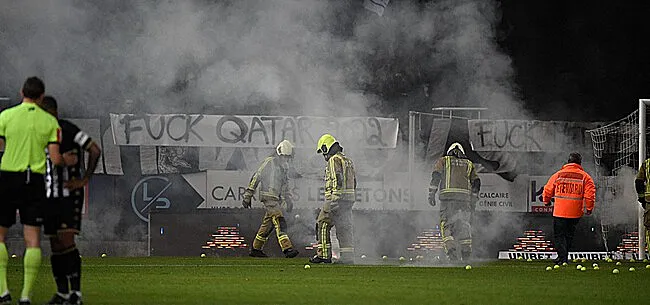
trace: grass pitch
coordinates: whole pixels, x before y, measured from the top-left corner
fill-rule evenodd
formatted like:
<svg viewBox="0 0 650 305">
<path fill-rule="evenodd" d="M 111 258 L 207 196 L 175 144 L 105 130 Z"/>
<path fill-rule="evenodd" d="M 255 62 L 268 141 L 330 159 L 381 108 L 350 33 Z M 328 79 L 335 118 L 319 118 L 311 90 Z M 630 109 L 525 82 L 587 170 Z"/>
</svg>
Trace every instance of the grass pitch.
<svg viewBox="0 0 650 305">
<path fill-rule="evenodd" d="M 650 269 L 645 269 L 646 263 L 623 262 L 619 267 L 615 263 L 597 262 L 601 270 L 594 270 L 591 261 L 579 263 L 587 267 L 586 271 L 576 270 L 576 263 L 550 271 L 544 270 L 551 262 L 498 261 L 473 265 L 471 271 L 461 267 L 424 267 L 408 262 L 400 264 L 397 260 L 366 260 L 377 265 L 311 265 L 310 269 L 305 269 L 306 258 L 284 259 L 156 257 L 128 258 L 95 258 L 83 257 L 82 286 L 84 303 L 88 305 L 99 304 L 640 304 L 650 300 Z M 32 300 L 34 305 L 45 303 L 55 291 L 48 258 L 44 258 Z M 10 290 L 15 298 L 19 297 L 22 281 L 22 258 L 10 258 L 7 272 Z M 611 273 L 614 268 L 620 269 L 619 275 Z M 634 272 L 627 271 L 631 267 L 637 268 Z"/>
</svg>

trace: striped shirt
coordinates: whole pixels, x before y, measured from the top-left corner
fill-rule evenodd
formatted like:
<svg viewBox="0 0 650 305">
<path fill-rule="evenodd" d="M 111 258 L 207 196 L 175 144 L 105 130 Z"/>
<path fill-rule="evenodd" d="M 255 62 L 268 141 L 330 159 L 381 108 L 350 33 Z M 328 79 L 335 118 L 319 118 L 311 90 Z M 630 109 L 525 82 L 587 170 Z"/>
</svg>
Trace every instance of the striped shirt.
<svg viewBox="0 0 650 305">
<path fill-rule="evenodd" d="M 86 133 L 82 131 L 74 124 L 66 120 L 58 120 L 62 130 L 62 138 L 60 146 L 61 155 L 67 152 L 74 152 L 78 155 L 79 161 L 74 166 L 58 167 L 54 167 L 48 156 L 46 174 L 45 178 L 46 184 L 46 190 L 47 198 L 55 198 L 77 196 L 82 196 L 82 189 L 71 191 L 63 187 L 64 182 L 71 180 L 72 178 L 81 179 L 81 167 L 83 156 L 85 151 L 89 150 L 92 140 Z"/>
</svg>

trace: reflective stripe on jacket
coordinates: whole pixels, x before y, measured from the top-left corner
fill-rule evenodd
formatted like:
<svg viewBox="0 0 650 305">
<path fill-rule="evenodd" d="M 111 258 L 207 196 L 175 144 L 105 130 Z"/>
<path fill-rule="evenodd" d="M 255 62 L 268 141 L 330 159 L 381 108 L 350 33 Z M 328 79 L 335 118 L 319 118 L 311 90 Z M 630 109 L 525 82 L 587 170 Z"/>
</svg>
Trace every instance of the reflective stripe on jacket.
<svg viewBox="0 0 650 305">
<path fill-rule="evenodd" d="M 452 156 L 444 156 L 438 160 L 434 166 L 433 173 L 437 173 L 436 177 L 439 177 L 439 181 L 432 176 L 431 186 L 434 190 L 439 188 L 439 198 L 442 200 L 448 199 L 453 200 L 471 200 L 472 182 L 479 179 L 474 166 L 470 160 L 463 158 L 459 158 Z"/>
<path fill-rule="evenodd" d="M 325 197 L 326 200 L 331 202 L 338 201 L 347 201 L 354 202 L 356 195 L 356 176 L 352 160 L 345 156 L 343 153 L 340 152 L 332 156 L 331 156 L 327 163 L 326 172 Z"/>
<path fill-rule="evenodd" d="M 248 186 L 248 190 L 252 192 L 260 185 L 260 201 L 263 202 L 269 200 L 281 201 L 281 199 L 288 195 L 288 182 L 287 171 L 281 166 L 277 156 L 266 157 L 258 169 L 252 177 Z"/>
<path fill-rule="evenodd" d="M 551 201 L 551 197 L 555 199 L 553 212 L 553 216 L 564 218 L 580 218 L 583 214 L 584 207 L 590 211 L 594 209 L 595 193 L 595 185 L 590 175 L 584 171 L 581 165 L 574 163 L 568 163 L 560 170 L 551 176 L 544 188 L 543 193 L 543 200 L 546 204 Z"/>
</svg>

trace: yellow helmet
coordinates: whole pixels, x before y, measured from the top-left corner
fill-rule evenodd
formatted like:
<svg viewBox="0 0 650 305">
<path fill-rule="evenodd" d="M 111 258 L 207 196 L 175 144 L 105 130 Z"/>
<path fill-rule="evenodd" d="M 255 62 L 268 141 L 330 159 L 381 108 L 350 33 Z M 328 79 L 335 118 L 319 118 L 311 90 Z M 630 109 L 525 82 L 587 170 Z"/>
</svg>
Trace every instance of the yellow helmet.
<svg viewBox="0 0 650 305">
<path fill-rule="evenodd" d="M 317 153 L 326 154 L 327 154 L 333 144 L 337 142 L 335 138 L 332 135 L 328 134 L 323 134 L 318 141 L 317 148 Z"/>
<path fill-rule="evenodd" d="M 290 141 L 286 140 L 281 141 L 276 148 L 276 153 L 280 156 L 292 156 L 293 154 L 293 148 L 294 146 Z"/>
</svg>

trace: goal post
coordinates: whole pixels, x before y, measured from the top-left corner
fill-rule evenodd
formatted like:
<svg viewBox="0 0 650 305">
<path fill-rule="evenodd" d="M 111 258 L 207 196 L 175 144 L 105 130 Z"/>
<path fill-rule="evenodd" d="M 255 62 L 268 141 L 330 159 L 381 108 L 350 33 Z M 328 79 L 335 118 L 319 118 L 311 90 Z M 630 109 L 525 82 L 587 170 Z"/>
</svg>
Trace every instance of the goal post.
<svg viewBox="0 0 650 305">
<path fill-rule="evenodd" d="M 646 123 L 646 109 L 648 104 L 650 104 L 650 99 L 639 99 L 639 107 L 638 116 L 639 114 L 638 123 L 638 145 L 639 143 L 638 152 L 638 167 L 639 169 L 646 158 L 646 132 L 647 128 Z M 645 259 L 645 250 L 646 232 L 643 219 L 644 209 L 639 205 L 638 212 L 638 249 L 639 259 Z"/>
</svg>

